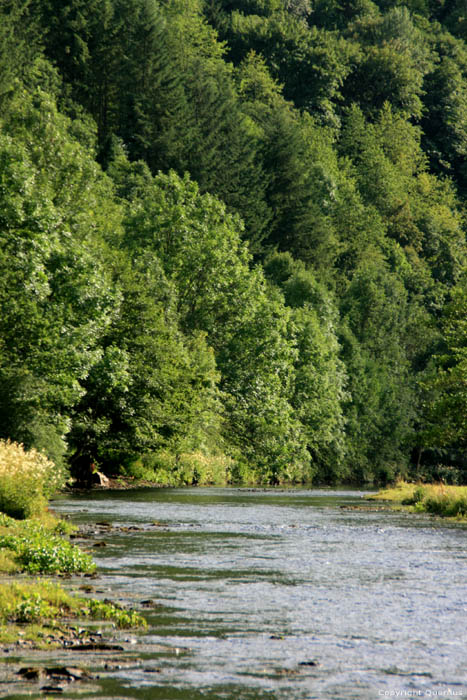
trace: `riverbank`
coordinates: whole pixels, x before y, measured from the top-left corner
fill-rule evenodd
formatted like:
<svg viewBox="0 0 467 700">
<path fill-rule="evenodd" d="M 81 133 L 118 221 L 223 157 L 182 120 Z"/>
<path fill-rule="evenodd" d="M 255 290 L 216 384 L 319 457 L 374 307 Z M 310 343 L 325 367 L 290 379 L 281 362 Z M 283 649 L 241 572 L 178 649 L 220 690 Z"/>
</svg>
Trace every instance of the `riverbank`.
<svg viewBox="0 0 467 700">
<path fill-rule="evenodd" d="M 119 627 L 144 626 L 145 620 L 134 611 L 123 611 L 111 603 L 103 603 L 97 600 L 71 597 L 58 583 L 28 579 L 27 576 L 50 576 L 93 575 L 96 569 L 92 556 L 70 541 L 76 528 L 65 521 L 57 518 L 48 511 L 47 503 L 51 496 L 65 484 L 65 474 L 41 453 L 34 450 L 25 451 L 22 445 L 8 441 L 0 441 L 0 574 L 7 576 L 22 576 L 21 580 L 0 584 L 0 644 L 26 642 L 40 646 L 55 645 L 59 637 L 49 633 L 48 627 L 61 626 L 62 639 L 73 637 L 73 628 L 70 622 L 83 617 L 110 621 Z"/>
<path fill-rule="evenodd" d="M 0 643 L 0 656 L 9 663 L 0 665 L 0 697 L 11 697 L 11 693 L 31 689 L 31 684 L 42 692 L 63 692 L 68 685 L 77 681 L 90 683 L 96 676 L 88 669 L 115 663 L 114 657 L 120 655 L 129 646 L 121 638 L 122 630 L 147 628 L 146 619 L 135 610 L 121 606 L 107 599 L 98 599 L 89 595 L 96 590 L 90 581 L 96 577 L 96 566 L 90 554 L 72 542 L 70 538 L 79 537 L 75 527 L 47 512 L 37 517 L 18 520 L 0 513 Z M 14 656 L 15 664 L 10 663 Z"/>
<path fill-rule="evenodd" d="M 442 484 L 418 484 L 399 481 L 392 487 L 384 489 L 368 497 L 373 501 L 384 501 L 399 505 L 409 511 L 420 513 L 429 513 L 438 516 L 460 520 L 467 520 L 467 486 L 454 486 Z"/>
<path fill-rule="evenodd" d="M 72 621 L 83 618 L 110 620 L 118 626 L 143 625 L 145 620 L 136 614 L 120 610 L 111 604 L 104 605 L 96 600 L 72 597 L 59 584 L 31 578 L 45 576 L 94 575 L 96 567 L 91 555 L 73 544 L 70 539 L 76 528 L 65 521 L 57 518 L 48 511 L 47 502 L 65 483 L 65 474 L 41 453 L 34 450 L 25 451 L 22 445 L 8 441 L 0 441 L 0 574 L 16 579 L 0 584 L 0 643 L 56 646 L 57 640 L 73 638 Z M 51 634 L 58 624 L 62 635 Z"/>
<path fill-rule="evenodd" d="M 67 641 L 67 637 L 74 637 L 74 624 L 79 619 L 109 621 L 118 628 L 144 627 L 146 623 L 143 617 L 133 610 L 124 610 L 109 601 L 102 601 L 82 596 L 78 597 L 70 595 L 59 583 L 43 578 L 44 576 L 65 577 L 76 575 L 91 577 L 95 575 L 96 567 L 91 555 L 70 541 L 77 528 L 47 512 L 42 518 L 32 518 L 19 521 L 0 513 L 0 573 L 5 576 L 4 582 L 0 583 L 0 644 L 28 641 L 41 647 L 56 646 L 59 640 Z M 60 638 L 48 633 L 59 625 L 61 633 Z M 12 578 L 11 583 L 6 577 Z"/>
</svg>

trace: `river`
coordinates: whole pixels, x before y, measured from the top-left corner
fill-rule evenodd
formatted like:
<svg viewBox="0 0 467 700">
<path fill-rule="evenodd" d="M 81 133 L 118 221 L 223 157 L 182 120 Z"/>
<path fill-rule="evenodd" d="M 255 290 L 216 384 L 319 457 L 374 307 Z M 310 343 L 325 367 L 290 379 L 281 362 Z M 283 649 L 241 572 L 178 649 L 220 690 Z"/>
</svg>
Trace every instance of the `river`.
<svg viewBox="0 0 467 700">
<path fill-rule="evenodd" d="M 107 521 L 131 531 L 111 530 L 104 546 L 93 550 L 100 569 L 99 588 L 118 600 L 138 602 L 150 599 L 158 606 L 146 612 L 150 626 L 140 642 L 169 645 L 172 652 L 145 652 L 145 665 L 112 670 L 103 678 L 100 690 L 88 695 L 151 700 L 255 700 L 272 699 L 294 700 L 405 697 L 467 697 L 467 580 L 466 525 L 444 523 L 421 515 L 358 509 L 363 493 L 356 491 L 221 489 L 192 488 L 103 492 L 63 497 L 53 507 L 79 524 Z"/>
</svg>

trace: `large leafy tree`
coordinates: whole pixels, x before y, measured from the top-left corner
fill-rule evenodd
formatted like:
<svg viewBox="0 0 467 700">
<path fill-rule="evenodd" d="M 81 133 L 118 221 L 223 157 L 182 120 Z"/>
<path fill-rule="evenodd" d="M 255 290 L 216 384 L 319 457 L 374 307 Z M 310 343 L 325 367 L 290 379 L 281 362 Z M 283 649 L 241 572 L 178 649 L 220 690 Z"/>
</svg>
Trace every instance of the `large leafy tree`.
<svg viewBox="0 0 467 700">
<path fill-rule="evenodd" d="M 41 53 L 40 49 L 41 35 L 39 23 L 35 20 L 28 0 L 4 0 L 0 6 L 0 108 L 6 109 L 8 101 L 19 81 L 31 76 L 31 68 Z"/>
<path fill-rule="evenodd" d="M 340 346 L 337 339 L 336 330 L 338 311 L 331 296 L 324 286 L 318 283 L 313 273 L 288 253 L 275 253 L 266 258 L 265 271 L 270 281 L 282 290 L 286 305 L 290 308 L 289 341 L 298 349 L 294 358 L 294 378 L 291 402 L 296 418 L 300 421 L 307 446 L 312 459 L 312 474 L 321 481 L 329 483 L 341 479 L 350 473 L 345 458 L 345 443 L 343 403 L 348 397 L 345 389 L 347 381 L 345 368 L 340 358 Z"/>
<path fill-rule="evenodd" d="M 1 183 L 0 193 L 1 327 L 0 362 L 2 378 L 1 435 L 54 451 L 57 458 L 64 449 L 63 439 L 69 429 L 69 411 L 83 393 L 82 382 L 99 353 L 99 342 L 119 301 L 112 285 L 104 239 L 118 229 L 121 216 L 112 201 L 110 185 L 93 160 L 72 136 L 72 122 L 58 114 L 52 98 L 40 91 L 32 95 L 18 90 L 1 125 L 0 143 Z"/>
<path fill-rule="evenodd" d="M 422 143 L 429 157 L 431 166 L 435 172 L 448 175 L 462 187 L 465 186 L 467 175 L 465 160 L 467 149 L 467 90 L 466 86 L 467 70 L 467 48 L 465 42 L 438 28 L 438 30 L 429 34 L 432 50 L 437 59 L 429 72 L 425 75 L 423 100 L 425 108 L 421 123 L 423 131 Z"/>
<path fill-rule="evenodd" d="M 453 448 L 459 452 L 464 450 L 467 440 L 467 286 L 465 276 L 452 293 L 452 297 L 444 312 L 442 328 L 444 342 L 440 352 L 434 357 L 434 365 L 423 383 L 426 400 L 426 426 L 423 434 L 425 447 L 439 449 Z"/>
<path fill-rule="evenodd" d="M 165 449 L 176 455 L 181 452 L 198 448 L 206 442 L 215 423 L 218 410 L 217 375 L 212 351 L 207 347 L 203 335 L 195 333 L 188 339 L 179 330 L 175 308 L 176 293 L 167 281 L 155 254 L 142 251 L 141 255 L 135 256 L 131 268 L 124 264 L 118 275 L 122 298 L 119 310 L 102 339 L 102 351 L 83 383 L 85 393 L 74 409 L 69 443 L 74 452 L 72 463 L 77 473 L 92 462 L 99 464 L 107 471 L 118 472 L 119 468 L 146 453 L 152 453 Z"/>
<path fill-rule="evenodd" d="M 348 388 L 349 396 L 345 412 L 347 420 L 347 449 L 354 477 L 358 480 L 387 480 L 408 463 L 408 441 L 414 416 L 414 388 L 410 376 L 410 365 L 405 344 L 408 313 L 407 302 L 407 293 L 400 281 L 386 269 L 374 264 L 364 266 L 356 272 L 342 303 L 342 326 L 340 336 L 343 349 L 342 357 L 346 365 L 349 378 Z"/>
<path fill-rule="evenodd" d="M 367 115 L 374 116 L 387 101 L 394 110 L 409 118 L 420 119 L 422 112 L 423 77 L 433 67 L 429 48 L 423 34 L 414 23 L 406 7 L 393 7 L 386 14 L 372 13 L 356 19 L 348 28 L 348 32 L 354 42 L 357 38 L 356 46 L 358 51 L 353 69 L 346 82 L 344 91 L 347 99 L 357 102 Z"/>
<path fill-rule="evenodd" d="M 293 379 L 294 348 L 288 341 L 288 315 L 280 298 L 270 295 L 260 270 L 250 270 L 250 254 L 241 239 L 242 228 L 240 220 L 228 214 L 223 204 L 212 196 L 200 194 L 198 186 L 187 178 L 181 179 L 173 172 L 167 176 L 159 175 L 130 202 L 126 222 L 126 244 L 132 256 L 140 250 L 156 252 L 167 277 L 177 289 L 177 310 L 183 331 L 190 337 L 200 332 L 206 333 L 209 345 L 214 349 L 223 401 L 223 434 L 237 459 L 257 466 L 259 479 L 277 481 L 286 477 L 301 478 L 306 473 L 309 457 L 289 400 Z M 117 181 L 128 180 L 129 172 L 123 161 L 114 163 L 112 171 Z"/>
</svg>

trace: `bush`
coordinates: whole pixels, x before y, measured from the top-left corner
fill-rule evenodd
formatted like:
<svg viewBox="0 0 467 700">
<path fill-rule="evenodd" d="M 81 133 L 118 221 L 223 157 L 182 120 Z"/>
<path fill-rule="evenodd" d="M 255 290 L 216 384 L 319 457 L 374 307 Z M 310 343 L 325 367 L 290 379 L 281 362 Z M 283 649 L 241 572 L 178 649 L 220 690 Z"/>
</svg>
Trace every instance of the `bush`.
<svg viewBox="0 0 467 700">
<path fill-rule="evenodd" d="M 0 440 L 0 510 L 15 518 L 23 519 L 38 515 L 45 510 L 48 498 L 65 484 L 65 474 L 63 470 L 58 468 L 43 454 L 33 449 L 26 452 L 21 444 Z"/>
<path fill-rule="evenodd" d="M 81 609 L 82 614 L 90 616 L 90 618 L 104 621 L 109 620 L 114 622 L 118 628 L 144 627 L 147 626 L 146 620 L 138 613 L 133 610 L 128 610 L 121 608 L 115 604 L 93 599 L 86 601 L 86 606 Z"/>
<path fill-rule="evenodd" d="M 400 481 L 392 488 L 383 490 L 369 498 L 380 500 L 387 500 L 413 507 L 416 512 L 426 512 L 445 517 L 467 518 L 467 486 L 457 486 L 442 484 L 413 484 Z"/>
<path fill-rule="evenodd" d="M 139 480 L 150 481 L 165 486 L 204 485 L 224 485 L 230 482 L 232 464 L 232 460 L 224 455 L 206 455 L 200 451 L 185 453 L 176 456 L 168 452 L 161 451 L 156 453 L 144 455 L 126 466 L 124 470 L 124 474 Z"/>
<path fill-rule="evenodd" d="M 0 549 L 7 549 L 15 552 L 15 560 L 23 570 L 33 574 L 44 573 L 48 574 L 61 573 L 92 573 L 95 569 L 95 564 L 90 556 L 59 535 L 50 532 L 38 522 L 30 521 L 17 524 L 6 516 L 2 514 L 0 521 L 3 531 L 0 535 Z"/>
<path fill-rule="evenodd" d="M 435 514 L 447 517 L 467 517 L 467 487 L 458 487 L 452 486 L 440 485 L 438 486 L 432 486 L 428 489 L 423 502 L 426 511 Z"/>
</svg>

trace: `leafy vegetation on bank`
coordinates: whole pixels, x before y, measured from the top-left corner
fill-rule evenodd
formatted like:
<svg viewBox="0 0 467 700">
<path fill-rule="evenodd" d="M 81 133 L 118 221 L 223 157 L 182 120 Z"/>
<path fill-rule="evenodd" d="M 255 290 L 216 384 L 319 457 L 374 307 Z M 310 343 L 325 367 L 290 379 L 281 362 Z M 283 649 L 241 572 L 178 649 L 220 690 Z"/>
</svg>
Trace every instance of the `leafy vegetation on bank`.
<svg viewBox="0 0 467 700">
<path fill-rule="evenodd" d="M 91 556 L 80 550 L 61 535 L 52 533 L 39 522 L 28 520 L 17 522 L 0 514 L 0 549 L 7 549 L 12 551 L 14 555 L 13 559 L 19 565 L 20 569 L 32 574 L 77 573 L 91 573 L 95 571 L 95 565 Z"/>
<path fill-rule="evenodd" d="M 461 519 L 467 519 L 467 487 L 456 486 L 441 484 L 416 484 L 399 481 L 394 487 L 381 490 L 376 494 L 370 497 L 371 499 L 388 501 L 412 507 L 415 512 L 426 512 L 445 517 L 455 517 Z"/>
<path fill-rule="evenodd" d="M 23 446 L 9 441 L 0 440 L 0 512 L 18 519 L 22 519 L 41 515 L 45 510 L 48 498 L 64 486 L 66 475 L 63 469 L 56 465 L 43 454 L 34 449 L 25 450 Z"/>
<path fill-rule="evenodd" d="M 212 483 L 387 482 L 399 473 L 466 482 L 467 396 L 467 279 L 466 258 L 467 53 L 464 3 L 422 0 L 309 1 L 305 0 L 174 0 L 40 0 L 4 0 L 0 9 L 0 437 L 36 451 L 86 484 L 96 468 L 109 474 L 153 474 L 163 483 Z M 32 476 L 22 502 L 16 492 L 19 482 L 5 472 L 0 482 L 0 507 L 12 515 L 31 516 L 48 494 L 47 478 Z"/>
<path fill-rule="evenodd" d="M 95 573 L 96 566 L 91 556 L 70 542 L 68 537 L 75 528 L 65 521 L 59 520 L 48 512 L 46 496 L 50 496 L 62 483 L 63 475 L 45 456 L 35 450 L 25 451 L 21 445 L 0 441 L 0 484 L 1 508 L 17 516 L 13 517 L 0 511 L 0 572 L 4 574 L 57 574 L 62 575 Z M 43 579 L 24 579 L 0 585 L 0 643 L 16 642 L 20 639 L 41 646 L 48 646 L 51 640 L 55 643 L 61 638 L 73 636 L 72 619 L 82 618 L 110 621 L 118 627 L 146 626 L 145 620 L 134 611 L 122 609 L 110 603 L 69 595 L 59 586 Z"/>
<path fill-rule="evenodd" d="M 123 609 L 113 604 L 69 594 L 59 585 L 47 580 L 31 580 L 0 585 L 0 643 L 11 643 L 20 639 L 40 647 L 56 646 L 64 639 L 68 639 L 77 621 L 81 619 L 112 622 L 117 628 L 146 627 L 146 620 L 134 611 Z"/>
<path fill-rule="evenodd" d="M 91 557 L 70 542 L 66 537 L 73 528 L 64 521 L 58 520 L 47 512 L 47 499 L 64 484 L 64 473 L 42 454 L 33 449 L 28 451 L 18 444 L 0 440 L 0 570 L 10 572 L 17 570 L 35 574 L 44 573 L 92 573 L 95 569 L 95 565 Z"/>
</svg>

